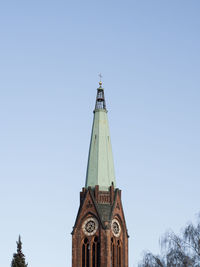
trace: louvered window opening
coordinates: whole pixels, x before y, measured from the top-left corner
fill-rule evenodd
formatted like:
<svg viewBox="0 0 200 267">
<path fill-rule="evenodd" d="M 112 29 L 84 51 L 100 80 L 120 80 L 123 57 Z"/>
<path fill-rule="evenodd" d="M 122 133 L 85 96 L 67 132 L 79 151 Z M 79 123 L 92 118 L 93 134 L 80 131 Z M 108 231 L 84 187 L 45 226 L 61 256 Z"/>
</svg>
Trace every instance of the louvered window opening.
<svg viewBox="0 0 200 267">
<path fill-rule="evenodd" d="M 100 267 L 100 244 L 98 238 L 99 237 L 95 237 L 93 241 L 89 243 L 89 241 L 86 237 L 82 245 L 82 267 Z"/>
<path fill-rule="evenodd" d="M 121 252 L 122 254 L 121 244 L 120 240 L 117 241 L 112 238 L 111 239 L 111 267 L 121 267 L 122 265 L 121 261 L 122 257 Z"/>
</svg>

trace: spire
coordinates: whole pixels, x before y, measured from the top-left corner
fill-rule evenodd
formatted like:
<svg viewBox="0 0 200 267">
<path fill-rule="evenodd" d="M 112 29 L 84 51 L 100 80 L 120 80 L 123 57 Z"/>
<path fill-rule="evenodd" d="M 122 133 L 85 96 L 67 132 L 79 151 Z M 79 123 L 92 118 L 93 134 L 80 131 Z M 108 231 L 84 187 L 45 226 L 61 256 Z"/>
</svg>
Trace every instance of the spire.
<svg viewBox="0 0 200 267">
<path fill-rule="evenodd" d="M 102 83 L 100 79 L 99 86 L 97 89 L 97 94 L 93 122 L 89 153 L 88 160 L 87 172 L 86 177 L 86 187 L 90 187 L 94 188 L 96 184 L 99 185 L 99 189 L 104 191 L 108 191 L 113 182 L 115 188 L 116 183 L 115 178 L 113 158 L 111 144 L 107 114 L 105 99 L 104 94 L 104 90 L 102 87 Z"/>
</svg>

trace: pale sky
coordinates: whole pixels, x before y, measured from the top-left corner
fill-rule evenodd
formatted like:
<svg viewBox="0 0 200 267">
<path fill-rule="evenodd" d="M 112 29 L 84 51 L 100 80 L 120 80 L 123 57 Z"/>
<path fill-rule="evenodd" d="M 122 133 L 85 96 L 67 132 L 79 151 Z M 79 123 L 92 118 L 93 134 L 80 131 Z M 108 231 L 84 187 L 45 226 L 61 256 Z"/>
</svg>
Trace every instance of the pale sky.
<svg viewBox="0 0 200 267">
<path fill-rule="evenodd" d="M 71 233 L 79 205 L 79 192 L 84 186 L 94 106 L 100 71 L 103 77 L 114 158 L 117 185 L 122 191 L 122 198 L 129 234 L 129 266 L 136 267 L 145 249 L 155 253 L 159 252 L 159 238 L 170 228 L 177 232 L 190 220 L 195 221 L 195 216 L 200 210 L 200 139 L 200 0 L 148 0 L 114 1 L 14 0 L 7 0 L 0 3 L 0 210 L 1 214 L 0 227 L 0 250 L 2 267 L 10 266 L 12 255 L 16 250 L 16 241 L 20 233 L 22 237 L 23 250 L 30 267 L 71 267 Z"/>
</svg>

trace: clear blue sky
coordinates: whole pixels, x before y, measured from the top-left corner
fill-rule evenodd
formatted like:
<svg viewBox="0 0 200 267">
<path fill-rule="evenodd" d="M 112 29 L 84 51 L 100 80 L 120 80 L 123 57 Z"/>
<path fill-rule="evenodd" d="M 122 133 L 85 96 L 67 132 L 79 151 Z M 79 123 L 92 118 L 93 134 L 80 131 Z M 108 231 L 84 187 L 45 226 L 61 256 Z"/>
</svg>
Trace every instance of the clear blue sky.
<svg viewBox="0 0 200 267">
<path fill-rule="evenodd" d="M 94 105 L 98 83 L 98 73 L 102 72 L 106 97 L 118 187 L 122 189 L 122 198 L 130 237 L 129 244 L 130 266 L 136 266 L 145 248 L 157 253 L 159 237 L 170 227 L 176 232 L 190 220 L 194 220 L 196 213 L 200 211 L 200 139 L 200 0 L 190 0 L 87 1 L 41 0 L 7 0 L 0 3 L 0 215 L 0 244 L 1 266 L 10 266 L 12 255 L 16 248 L 15 242 L 19 233 L 22 235 L 23 249 L 30 267 L 71 267 L 71 233 L 79 205 L 79 192 L 84 185 Z"/>
</svg>

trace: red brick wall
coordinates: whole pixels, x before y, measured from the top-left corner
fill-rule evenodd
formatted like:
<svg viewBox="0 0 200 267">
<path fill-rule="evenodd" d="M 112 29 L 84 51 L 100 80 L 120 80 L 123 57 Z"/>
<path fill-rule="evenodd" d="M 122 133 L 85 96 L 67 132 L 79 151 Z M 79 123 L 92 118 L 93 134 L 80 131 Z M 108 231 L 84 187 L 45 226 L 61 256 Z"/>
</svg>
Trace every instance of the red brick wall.
<svg viewBox="0 0 200 267">
<path fill-rule="evenodd" d="M 121 199 L 121 190 L 115 189 L 111 186 L 109 191 L 100 191 L 97 185 L 93 191 L 90 187 L 89 189 L 84 188 L 80 194 L 80 206 L 72 234 L 72 267 L 81 267 L 82 265 L 81 257 L 82 249 L 82 243 L 85 237 L 87 237 L 90 243 L 94 237 L 94 236 L 86 236 L 83 231 L 82 229 L 82 225 L 86 218 L 90 217 L 94 217 L 98 220 L 99 226 L 97 231 L 94 235 L 99 237 L 100 243 L 100 258 L 101 262 L 100 267 L 111 267 L 111 238 L 115 238 L 116 243 L 119 239 L 122 246 L 122 267 L 128 267 L 128 236 L 125 219 L 122 206 Z M 112 214 L 108 221 L 101 221 L 101 215 L 95 205 L 99 203 L 107 204 L 112 206 Z M 118 238 L 113 235 L 111 228 L 111 221 L 115 218 L 119 221 L 121 228 L 121 233 Z"/>
</svg>

